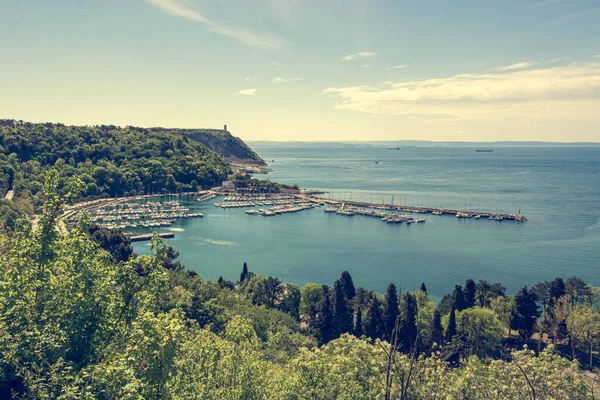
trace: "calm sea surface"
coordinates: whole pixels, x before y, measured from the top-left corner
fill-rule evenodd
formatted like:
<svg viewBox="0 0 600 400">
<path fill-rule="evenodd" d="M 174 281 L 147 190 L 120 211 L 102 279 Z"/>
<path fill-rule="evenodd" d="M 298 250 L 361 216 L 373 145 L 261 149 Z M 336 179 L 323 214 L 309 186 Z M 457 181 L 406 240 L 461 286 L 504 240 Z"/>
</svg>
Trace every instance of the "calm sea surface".
<svg viewBox="0 0 600 400">
<path fill-rule="evenodd" d="M 494 147 L 494 153 L 477 153 L 474 148 L 422 147 L 388 150 L 386 146 L 269 145 L 257 143 L 251 147 L 271 163 L 272 172 L 258 177 L 307 188 L 327 190 L 335 198 L 403 204 L 516 213 L 520 210 L 530 221 L 523 223 L 467 219 L 425 214 L 426 224 L 392 225 L 362 216 L 349 217 L 325 214 L 322 208 L 274 217 L 245 215 L 245 209 L 223 209 L 213 206 L 217 199 L 204 203 L 184 202 L 190 207 L 205 214 L 205 218 L 179 221 L 170 228 L 176 236 L 168 242 L 180 252 L 180 261 L 206 278 L 215 280 L 220 276 L 230 280 L 238 280 L 243 262 L 247 262 L 251 271 L 276 276 L 301 285 L 310 282 L 332 284 L 343 270 L 348 270 L 357 285 L 383 292 L 389 282 L 394 282 L 404 290 L 416 288 L 424 281 L 432 295 L 441 296 L 469 278 L 502 282 L 512 293 L 522 286 L 559 276 L 566 277 L 576 275 L 596 285 L 600 283 L 600 147 Z M 135 243 L 134 250 L 142 254 L 149 253 L 148 243 Z"/>
</svg>

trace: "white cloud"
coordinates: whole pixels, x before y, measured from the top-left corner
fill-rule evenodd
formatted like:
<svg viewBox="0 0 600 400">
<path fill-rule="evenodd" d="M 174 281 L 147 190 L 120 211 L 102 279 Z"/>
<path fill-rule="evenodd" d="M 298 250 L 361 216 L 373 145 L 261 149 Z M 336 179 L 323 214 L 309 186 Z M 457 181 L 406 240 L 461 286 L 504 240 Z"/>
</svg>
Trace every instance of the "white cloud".
<svg viewBox="0 0 600 400">
<path fill-rule="evenodd" d="M 257 93 L 258 90 L 253 88 L 249 88 L 251 89 L 245 89 L 238 91 L 240 92 L 234 93 L 234 95 L 238 96 L 236 95 L 252 96 Z"/>
<path fill-rule="evenodd" d="M 342 58 L 342 60 L 347 61 L 349 61 L 361 58 L 371 57 L 376 55 L 376 53 L 372 52 L 364 51 L 366 52 L 361 52 L 354 54 L 347 55 Z"/>
<path fill-rule="evenodd" d="M 270 33 L 256 33 L 241 28 L 229 26 L 210 20 L 198 12 L 186 6 L 181 4 L 176 0 L 146 0 L 151 4 L 157 8 L 168 14 L 206 25 L 208 30 L 234 39 L 248 45 L 263 48 L 269 50 L 281 50 L 287 45 L 286 41 L 275 35 Z"/>
<path fill-rule="evenodd" d="M 407 66 L 405 65 L 398 65 L 391 67 L 387 68 L 387 70 L 400 69 L 404 68 Z"/>
<path fill-rule="evenodd" d="M 463 74 L 445 78 L 405 81 L 383 86 L 372 86 L 368 85 L 326 89 L 322 93 L 341 100 L 334 108 L 352 110 L 373 114 L 385 115 L 422 116 L 441 116 L 454 118 L 480 120 L 517 118 L 526 119 L 571 120 L 600 120 L 600 62 L 575 65 L 559 66 L 543 69 L 515 70 L 505 73 Z"/>
<path fill-rule="evenodd" d="M 572 59 L 571 57 L 555 57 L 550 60 L 551 63 L 557 63 L 561 61 L 564 61 Z"/>
<path fill-rule="evenodd" d="M 365 64 L 360 66 L 363 68 L 368 68 L 371 66 L 369 64 Z"/>
<path fill-rule="evenodd" d="M 594 58 L 600 58 L 600 53 L 599 55 L 595 55 Z"/>
<path fill-rule="evenodd" d="M 246 77 L 245 80 L 246 81 L 250 81 L 250 78 Z"/>
<path fill-rule="evenodd" d="M 303 80 L 303 78 L 289 78 L 277 77 L 272 79 L 271 83 L 277 84 L 278 83 L 285 83 L 299 81 Z"/>
<path fill-rule="evenodd" d="M 504 71 L 516 70 L 528 68 L 534 65 L 535 65 L 535 63 L 531 61 L 527 61 L 525 62 L 521 62 L 506 66 L 502 66 L 494 68 L 494 69 Z"/>
</svg>

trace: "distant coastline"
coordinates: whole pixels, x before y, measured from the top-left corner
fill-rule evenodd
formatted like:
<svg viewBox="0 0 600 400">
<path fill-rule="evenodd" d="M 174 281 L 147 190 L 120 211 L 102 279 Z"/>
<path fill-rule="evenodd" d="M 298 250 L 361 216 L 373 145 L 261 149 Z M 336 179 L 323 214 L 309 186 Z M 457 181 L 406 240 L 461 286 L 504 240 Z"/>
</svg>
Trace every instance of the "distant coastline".
<svg viewBox="0 0 600 400">
<path fill-rule="evenodd" d="M 280 145 L 287 144 L 300 147 L 304 146 L 308 147 L 317 146 L 344 147 L 351 146 L 360 146 L 390 148 L 437 147 L 477 147 L 481 148 L 494 147 L 600 147 L 600 142 L 554 142 L 532 141 L 507 141 L 487 142 L 437 141 L 418 141 L 410 140 L 388 141 L 289 141 L 245 140 L 245 142 L 250 146 Z"/>
</svg>

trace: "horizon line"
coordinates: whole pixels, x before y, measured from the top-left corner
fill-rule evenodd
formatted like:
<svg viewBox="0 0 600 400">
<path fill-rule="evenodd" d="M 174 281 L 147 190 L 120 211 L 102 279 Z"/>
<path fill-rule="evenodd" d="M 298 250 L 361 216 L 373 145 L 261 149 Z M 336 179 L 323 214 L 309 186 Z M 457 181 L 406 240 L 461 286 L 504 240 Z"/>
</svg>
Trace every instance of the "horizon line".
<svg viewBox="0 0 600 400">
<path fill-rule="evenodd" d="M 506 143 L 525 143 L 548 144 L 579 145 L 600 145 L 600 141 L 576 141 L 572 142 L 562 141 L 519 140 L 472 141 L 456 140 L 407 139 L 371 140 L 283 140 L 261 139 L 243 139 L 237 135 L 237 137 L 248 143 L 255 142 L 296 143 L 338 143 L 336 144 L 368 143 L 414 142 L 443 143 L 459 144 L 464 143 L 499 144 Z M 111 123 L 77 124 L 47 121 L 41 122 L 28 121 L 14 118 L 0 117 L 0 120 L 37 124 L 58 124 L 66 126 L 88 127 L 101 126 L 113 126 L 121 128 L 126 127 L 148 129 L 193 130 L 219 130 L 223 131 L 225 129 L 219 128 L 195 127 L 194 128 L 186 127 L 153 126 L 121 125 Z M 226 131 L 234 136 L 231 130 Z"/>
</svg>

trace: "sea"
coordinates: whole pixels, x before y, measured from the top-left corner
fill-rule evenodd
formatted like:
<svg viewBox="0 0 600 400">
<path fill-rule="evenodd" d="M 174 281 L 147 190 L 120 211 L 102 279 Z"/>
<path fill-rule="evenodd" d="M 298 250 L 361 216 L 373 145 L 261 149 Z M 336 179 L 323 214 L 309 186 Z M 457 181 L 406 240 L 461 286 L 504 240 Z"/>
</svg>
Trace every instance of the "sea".
<svg viewBox="0 0 600 400">
<path fill-rule="evenodd" d="M 414 214 L 427 220 L 422 224 L 388 224 L 369 217 L 357 216 L 350 217 L 327 213 L 322 208 L 271 217 L 247 215 L 244 209 L 224 209 L 213 206 L 219 198 L 203 203 L 194 202 L 191 198 L 180 198 L 183 204 L 204 214 L 204 218 L 181 220 L 159 232 L 173 232 L 175 237 L 167 242 L 179 252 L 180 263 L 209 279 L 238 280 L 244 261 L 252 272 L 273 276 L 302 286 L 309 282 L 332 285 L 344 270 L 349 271 L 356 285 L 381 292 L 392 282 L 402 291 L 416 289 L 424 282 L 431 296 L 439 298 L 467 279 L 501 282 L 509 293 L 515 293 L 520 287 L 559 277 L 577 276 L 594 285 L 600 284 L 600 146 L 493 146 L 493 152 L 477 152 L 475 147 L 439 146 L 393 146 L 380 144 L 267 143 L 258 142 L 250 145 L 269 165 L 270 173 L 255 178 L 324 191 L 323 197 L 395 204 L 524 214 L 528 222 L 465 219 L 447 215 Z M 133 247 L 138 254 L 150 254 L 150 243 L 138 242 Z"/>
</svg>

